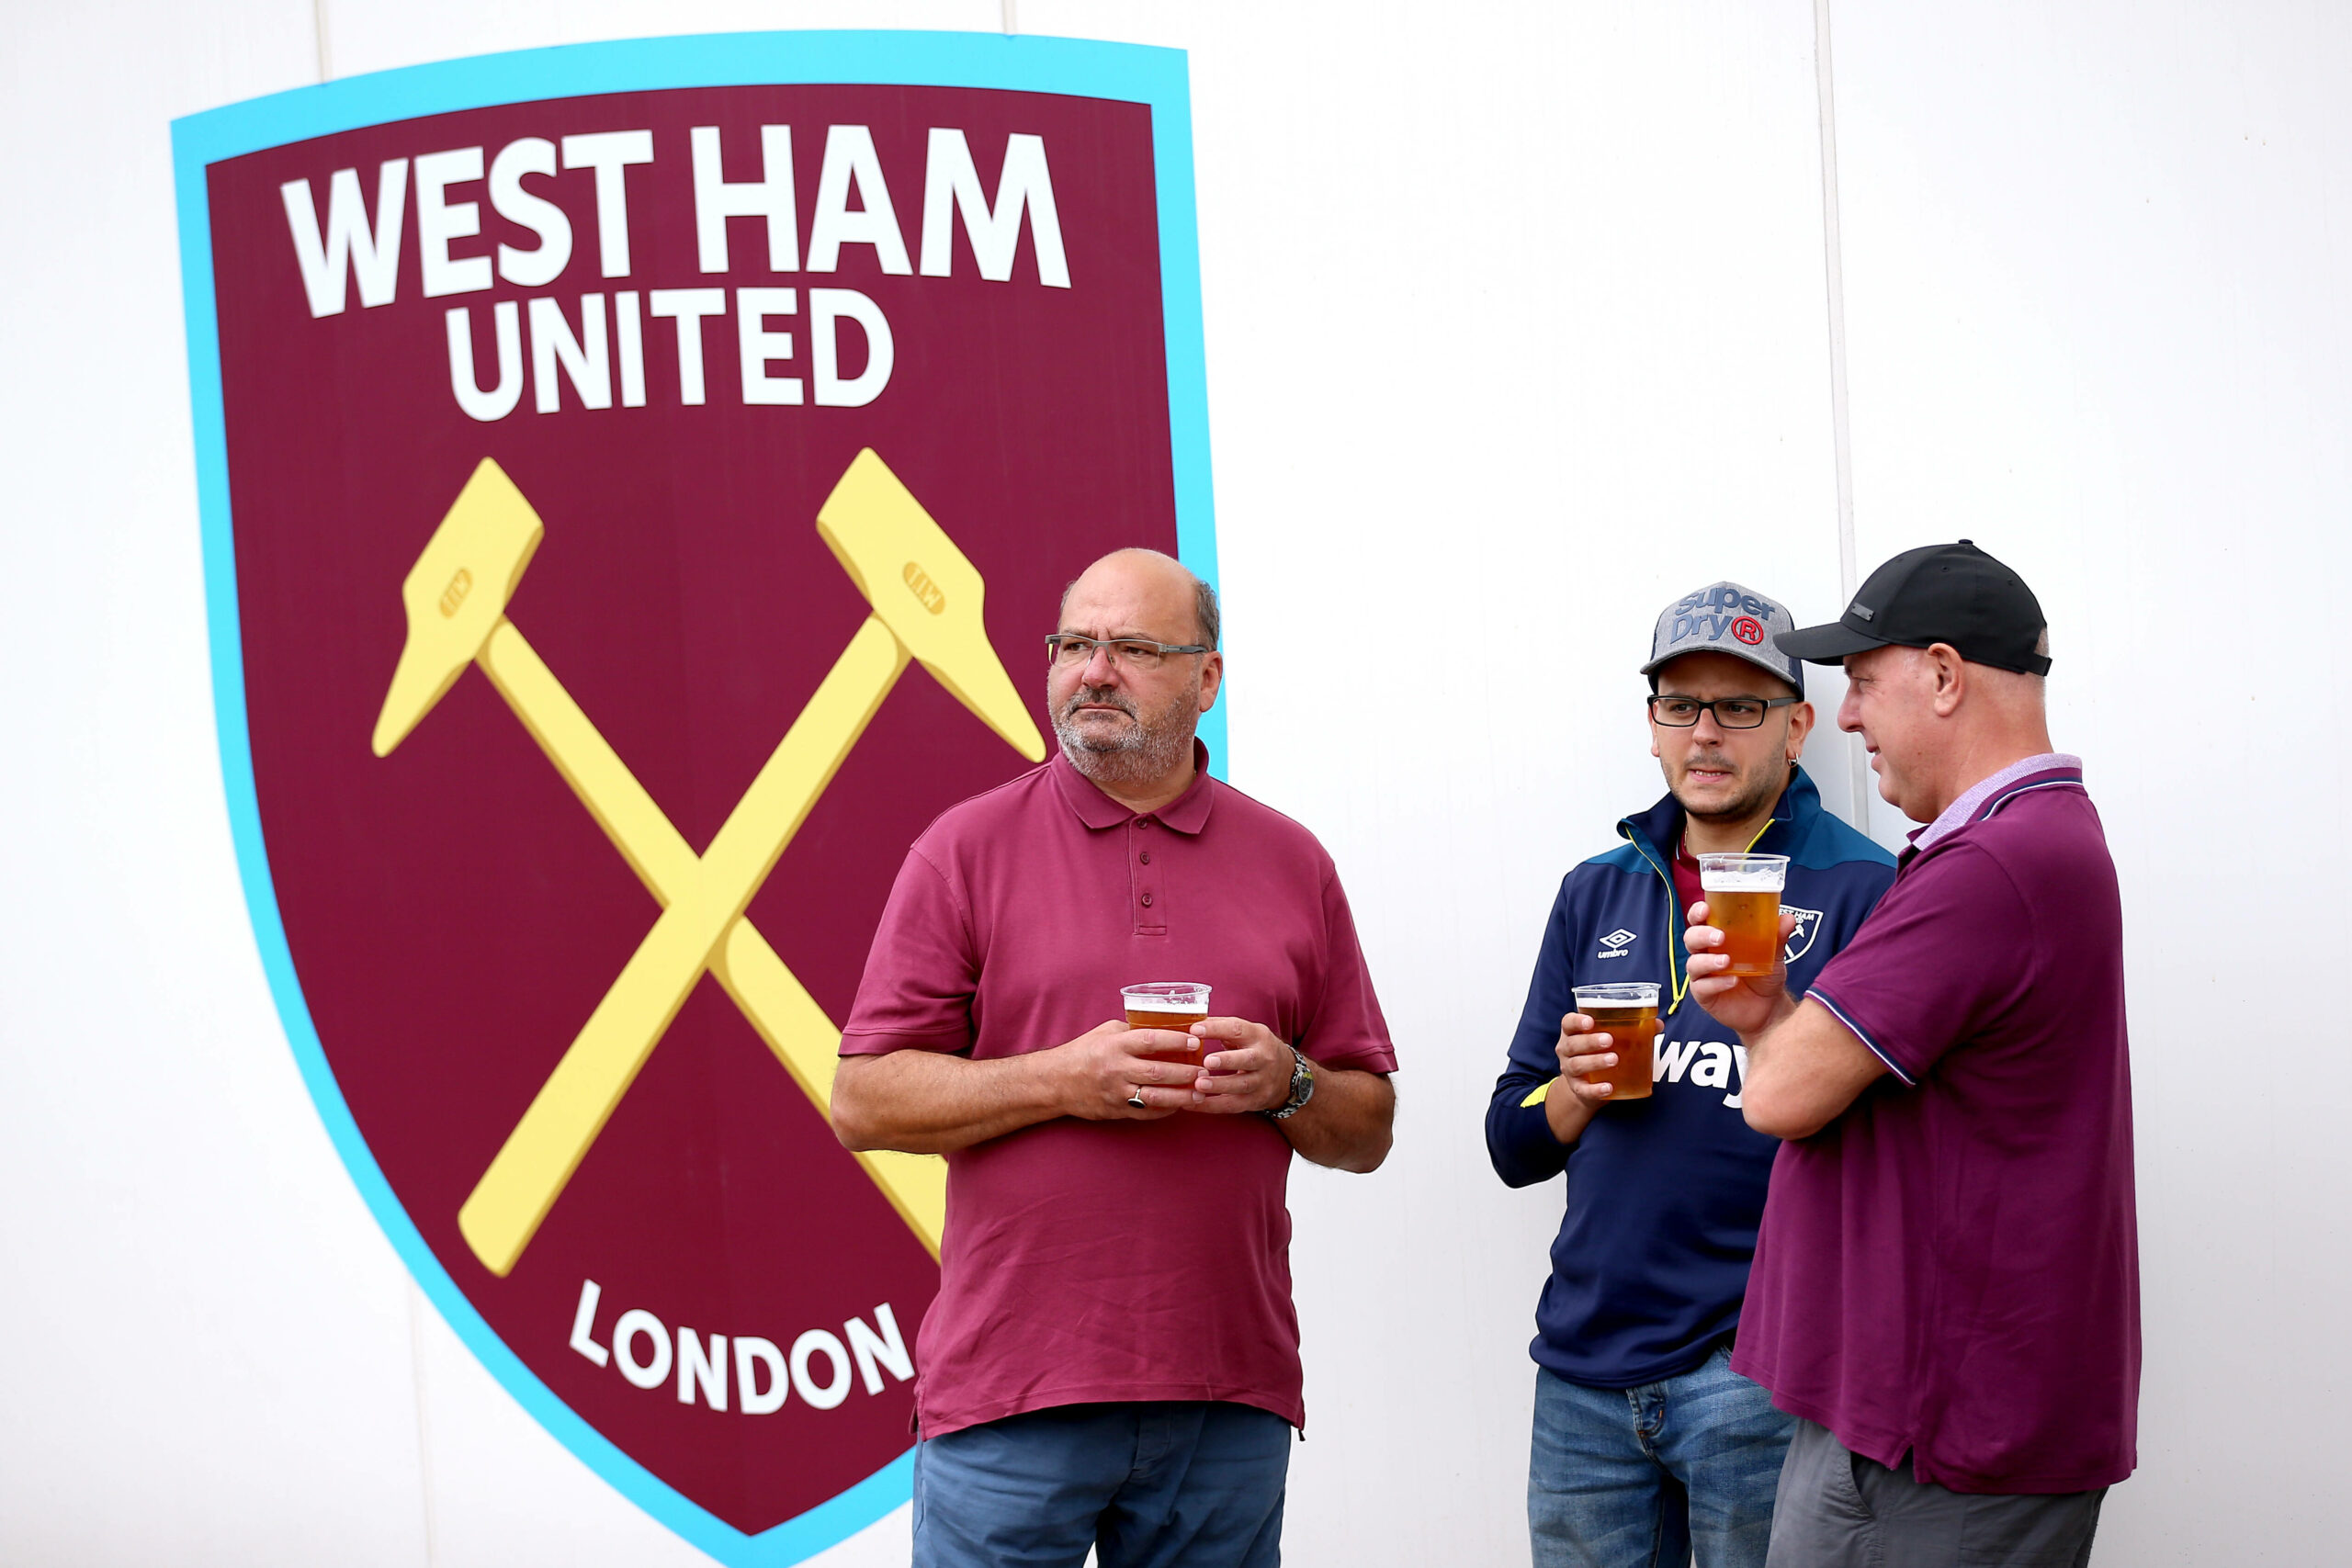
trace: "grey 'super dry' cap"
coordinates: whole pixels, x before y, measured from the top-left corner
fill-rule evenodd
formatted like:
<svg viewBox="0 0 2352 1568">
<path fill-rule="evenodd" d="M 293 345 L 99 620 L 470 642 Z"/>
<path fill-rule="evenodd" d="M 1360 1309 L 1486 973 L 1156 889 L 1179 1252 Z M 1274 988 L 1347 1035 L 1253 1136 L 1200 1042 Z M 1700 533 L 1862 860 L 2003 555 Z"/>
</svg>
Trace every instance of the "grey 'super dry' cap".
<svg viewBox="0 0 2352 1568">
<path fill-rule="evenodd" d="M 2035 595 L 2013 570 L 1964 539 L 1953 544 L 1926 546 L 1902 553 L 1875 570 L 1856 593 L 1838 621 L 1778 636 L 1781 651 L 1810 662 L 1835 663 L 1849 655 L 1888 645 L 1925 648 L 1939 642 L 1952 647 L 1965 660 L 2023 673 L 2046 675 L 2050 667 L 2045 618 Z"/>
<path fill-rule="evenodd" d="M 1639 672 L 1650 676 L 1672 660 L 1692 652 L 1719 652 L 1746 660 L 1786 682 L 1802 696 L 1804 688 L 1801 662 L 1775 647 L 1775 637 L 1794 632 L 1794 619 L 1782 605 L 1737 583 L 1724 580 L 1688 594 L 1665 609 L 1656 623 L 1651 657 Z"/>
</svg>

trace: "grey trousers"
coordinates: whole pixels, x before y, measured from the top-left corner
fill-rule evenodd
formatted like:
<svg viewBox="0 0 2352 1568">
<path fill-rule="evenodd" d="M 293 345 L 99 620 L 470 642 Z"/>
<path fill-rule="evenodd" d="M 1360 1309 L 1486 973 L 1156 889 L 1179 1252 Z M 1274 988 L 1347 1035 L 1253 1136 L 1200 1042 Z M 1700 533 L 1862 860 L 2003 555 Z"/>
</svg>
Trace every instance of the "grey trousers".
<svg viewBox="0 0 2352 1568">
<path fill-rule="evenodd" d="M 1982 1495 L 1956 1493 L 1850 1452 L 1826 1428 L 1800 1419 L 1779 1481 L 1766 1568 L 2086 1568 L 2105 1490 L 2060 1495 Z"/>
</svg>

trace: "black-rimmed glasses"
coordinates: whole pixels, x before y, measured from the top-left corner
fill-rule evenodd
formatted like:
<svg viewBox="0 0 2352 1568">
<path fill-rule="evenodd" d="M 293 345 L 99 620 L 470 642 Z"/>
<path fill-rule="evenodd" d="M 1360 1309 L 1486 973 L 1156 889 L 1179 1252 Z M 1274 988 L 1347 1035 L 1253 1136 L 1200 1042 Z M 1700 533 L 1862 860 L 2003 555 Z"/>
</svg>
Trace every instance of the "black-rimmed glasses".
<svg viewBox="0 0 2352 1568">
<path fill-rule="evenodd" d="M 1770 709 L 1793 705 L 1803 699 L 1797 697 L 1764 698 L 1736 696 L 1706 701 L 1674 695 L 1653 695 L 1647 699 L 1649 716 L 1654 723 L 1671 728 L 1694 728 L 1702 714 L 1712 712 L 1719 728 L 1729 730 L 1760 728 Z"/>
<path fill-rule="evenodd" d="M 1113 663 L 1142 671 L 1157 670 L 1167 656 L 1177 654 L 1202 654 L 1212 650 L 1204 645 L 1171 645 L 1141 638 L 1094 639 L 1074 634 L 1050 634 L 1046 639 L 1050 665 L 1077 666 L 1089 662 L 1097 648 L 1107 650 Z"/>
</svg>

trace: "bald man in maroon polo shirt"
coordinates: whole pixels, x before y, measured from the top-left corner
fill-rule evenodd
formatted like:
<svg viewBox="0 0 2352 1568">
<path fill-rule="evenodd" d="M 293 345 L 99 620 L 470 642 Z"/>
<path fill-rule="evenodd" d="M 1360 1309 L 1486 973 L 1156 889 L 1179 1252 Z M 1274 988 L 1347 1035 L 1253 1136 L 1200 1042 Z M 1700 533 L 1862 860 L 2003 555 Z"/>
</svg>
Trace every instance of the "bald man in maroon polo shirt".
<svg viewBox="0 0 2352 1568">
<path fill-rule="evenodd" d="M 1795 1004 L 1784 978 L 1734 979 L 1702 902 L 1690 908 L 1690 992 L 1748 1047 L 1743 1112 L 1756 1129 L 1781 1137 L 1732 1365 L 1800 1420 L 1779 1481 L 1767 1568 L 1962 1568 L 1978 1562 L 2085 1568 L 2107 1490 L 2134 1470 L 2141 1353 L 2132 1111 L 2119 880 L 2077 758 L 2053 750 L 2043 700 L 2050 639 L 2039 600 L 2011 569 L 1965 540 L 1905 551 L 1872 572 L 1836 623 L 1778 636 L 1782 653 L 1844 666 L 1849 686 L 1838 722 L 1866 741 L 1883 798 L 1918 823 L 1892 887 Z"/>
<path fill-rule="evenodd" d="M 1290 1293 L 1285 1181 L 1293 1153 L 1327 1167 L 1369 1172 L 1391 1145 L 1393 1052 L 1332 862 L 1306 829 L 1211 777 L 1193 731 L 1222 682 L 1215 592 L 1166 555 L 1125 549 L 1099 560 L 1071 585 L 1048 647 L 1047 700 L 1060 750 L 1046 764 L 946 812 L 912 846 L 885 911 L 843 1037 L 831 1114 L 845 1146 L 946 1155 L 950 1172 L 940 1292 L 919 1332 L 913 1562 L 916 1565 L 1080 1564 L 1091 1548 L 1104 1568 L 1259 1568 L 1277 1562 L 1291 1427 L 1304 1426 L 1298 1330 Z M 1188 1032 L 1129 1029 L 1118 1013 L 1122 986 L 1177 979 L 1208 983 L 1213 1013 Z"/>
</svg>

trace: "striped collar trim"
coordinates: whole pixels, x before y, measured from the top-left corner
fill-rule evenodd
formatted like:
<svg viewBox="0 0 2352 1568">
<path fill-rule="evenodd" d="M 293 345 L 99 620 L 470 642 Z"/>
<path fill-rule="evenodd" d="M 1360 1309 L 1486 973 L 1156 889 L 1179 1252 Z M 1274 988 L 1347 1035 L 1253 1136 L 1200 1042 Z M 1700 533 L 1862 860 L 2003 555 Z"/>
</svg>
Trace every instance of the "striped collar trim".
<svg viewBox="0 0 2352 1568">
<path fill-rule="evenodd" d="M 1934 822 L 1912 837 L 1912 849 L 1924 852 L 1963 827 L 1990 818 L 2018 795 L 2035 789 L 2052 786 L 2082 788 L 2082 759 L 2072 754 L 2047 753 L 2023 759 L 1984 779 L 1956 798 Z"/>
</svg>

